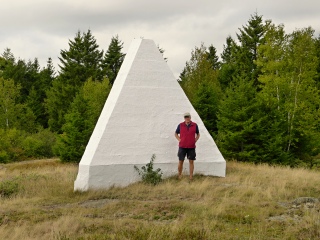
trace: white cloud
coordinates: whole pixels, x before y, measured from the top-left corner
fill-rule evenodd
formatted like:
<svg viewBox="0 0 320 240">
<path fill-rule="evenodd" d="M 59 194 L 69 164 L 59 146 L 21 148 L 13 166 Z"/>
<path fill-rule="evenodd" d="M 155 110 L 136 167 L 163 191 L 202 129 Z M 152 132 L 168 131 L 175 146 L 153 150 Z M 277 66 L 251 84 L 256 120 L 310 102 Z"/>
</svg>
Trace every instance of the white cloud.
<svg viewBox="0 0 320 240">
<path fill-rule="evenodd" d="M 43 67 L 48 57 L 52 57 L 57 67 L 60 50 L 68 48 L 68 39 L 72 39 L 78 30 L 84 31 L 91 30 L 101 48 L 106 49 L 112 36 L 117 34 L 124 43 L 125 52 L 134 37 L 142 37 L 154 39 L 156 43 L 165 49 L 165 56 L 169 58 L 168 63 L 176 76 L 178 76 L 185 63 L 190 57 L 191 50 L 203 42 L 207 45 L 213 44 L 220 53 L 228 35 L 235 37 L 235 34 L 241 26 L 246 24 L 252 14 L 256 11 L 264 16 L 264 19 L 271 19 L 277 24 L 284 23 L 287 31 L 292 31 L 296 28 L 312 26 L 319 35 L 320 26 L 318 11 L 320 4 L 319 0 L 301 0 L 265 1 L 245 0 L 241 2 L 236 0 L 222 1 L 203 0 L 198 1 L 174 0 L 151 1 L 145 0 L 119 0 L 115 1 L 95 0 L 88 1 L 84 0 L 2 0 L 0 18 L 0 52 L 7 47 L 11 48 L 16 57 L 27 59 L 38 58 Z"/>
</svg>

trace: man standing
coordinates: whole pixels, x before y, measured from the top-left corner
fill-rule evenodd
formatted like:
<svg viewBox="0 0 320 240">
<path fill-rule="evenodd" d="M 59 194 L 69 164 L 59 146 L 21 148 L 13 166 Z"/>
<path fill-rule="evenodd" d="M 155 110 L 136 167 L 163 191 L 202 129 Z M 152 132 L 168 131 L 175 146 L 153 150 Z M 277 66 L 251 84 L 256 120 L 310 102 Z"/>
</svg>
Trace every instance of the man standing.
<svg viewBox="0 0 320 240">
<path fill-rule="evenodd" d="M 198 126 L 196 123 L 191 121 L 191 117 L 190 113 L 185 113 L 184 115 L 184 119 L 185 121 L 179 124 L 176 130 L 175 135 L 176 139 L 179 141 L 179 145 L 178 156 L 179 160 L 178 169 L 179 179 L 181 179 L 184 160 L 186 155 L 187 155 L 187 159 L 189 160 L 189 165 L 190 179 L 191 181 L 193 177 L 194 165 L 194 160 L 196 160 L 196 153 L 195 149 L 196 147 L 195 143 L 196 143 L 200 136 Z"/>
</svg>

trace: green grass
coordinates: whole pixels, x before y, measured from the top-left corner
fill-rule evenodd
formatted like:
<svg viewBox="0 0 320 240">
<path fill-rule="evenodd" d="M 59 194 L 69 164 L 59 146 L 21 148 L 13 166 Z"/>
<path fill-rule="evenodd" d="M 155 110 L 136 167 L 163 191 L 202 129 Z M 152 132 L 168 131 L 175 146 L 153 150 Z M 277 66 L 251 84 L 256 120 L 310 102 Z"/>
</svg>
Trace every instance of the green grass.
<svg viewBox="0 0 320 240">
<path fill-rule="evenodd" d="M 300 197 L 309 197 L 318 198 L 320 193 L 320 183 L 319 172 L 302 169 L 293 169 L 281 167 L 272 167 L 264 165 L 255 165 L 233 162 L 227 162 L 227 178 L 222 178 L 195 176 L 194 181 L 189 183 L 187 176 L 181 180 L 172 177 L 155 186 L 136 183 L 124 188 L 115 187 L 103 191 L 73 192 L 73 185 L 77 172 L 77 164 L 62 164 L 55 160 L 42 160 L 38 161 L 0 165 L 0 191 L 2 186 L 9 194 L 0 197 L 0 233 L 1 239 L 185 239 L 318 239 L 320 235 L 320 228 L 319 203 L 295 205 L 291 202 Z"/>
</svg>

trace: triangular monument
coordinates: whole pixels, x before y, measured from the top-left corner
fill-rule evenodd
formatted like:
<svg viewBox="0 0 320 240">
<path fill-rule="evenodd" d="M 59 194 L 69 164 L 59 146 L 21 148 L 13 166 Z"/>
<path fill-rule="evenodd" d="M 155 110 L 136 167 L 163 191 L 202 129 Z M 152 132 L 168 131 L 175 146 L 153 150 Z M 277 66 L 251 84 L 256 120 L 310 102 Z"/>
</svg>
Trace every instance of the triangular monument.
<svg viewBox="0 0 320 240">
<path fill-rule="evenodd" d="M 133 39 L 127 54 L 116 79 L 79 165 L 79 170 L 73 189 L 83 191 L 90 189 L 100 189 L 115 186 L 126 186 L 141 179 L 135 169 L 134 165 L 140 168 L 150 162 L 151 156 L 155 154 L 154 168 L 161 168 L 164 177 L 177 174 L 178 156 L 178 143 L 174 136 L 175 130 L 179 123 L 183 121 L 183 112 L 190 112 L 193 121 L 198 124 L 201 137 L 197 143 L 197 154 L 194 173 L 225 177 L 226 163 L 215 143 L 199 116 L 189 101 L 158 49 L 153 40 L 141 39 Z M 188 174 L 189 163 L 185 161 L 184 170 Z"/>
</svg>

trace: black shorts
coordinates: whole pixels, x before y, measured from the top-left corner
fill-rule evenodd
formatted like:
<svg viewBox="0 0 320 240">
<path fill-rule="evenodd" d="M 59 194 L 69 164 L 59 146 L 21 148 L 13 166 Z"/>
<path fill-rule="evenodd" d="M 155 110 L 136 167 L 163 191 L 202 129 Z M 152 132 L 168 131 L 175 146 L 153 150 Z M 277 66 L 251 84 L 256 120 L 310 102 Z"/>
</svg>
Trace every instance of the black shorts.
<svg viewBox="0 0 320 240">
<path fill-rule="evenodd" d="M 180 161 L 184 161 L 186 155 L 187 155 L 187 159 L 192 160 L 196 160 L 196 153 L 195 148 L 183 148 L 179 147 L 178 154 L 177 154 Z"/>
</svg>

